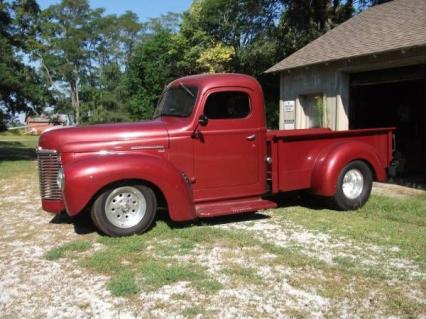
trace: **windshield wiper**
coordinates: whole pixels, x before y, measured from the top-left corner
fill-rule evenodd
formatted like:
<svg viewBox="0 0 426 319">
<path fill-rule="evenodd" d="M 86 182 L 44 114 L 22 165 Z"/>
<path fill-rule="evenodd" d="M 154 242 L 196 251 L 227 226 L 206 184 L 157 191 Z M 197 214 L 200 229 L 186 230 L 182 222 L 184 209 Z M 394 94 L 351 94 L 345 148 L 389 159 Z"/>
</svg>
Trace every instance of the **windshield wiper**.
<svg viewBox="0 0 426 319">
<path fill-rule="evenodd" d="M 188 88 L 181 82 L 179 83 L 180 87 L 181 87 L 190 95 L 193 97 L 194 97 L 194 94 L 188 89 L 190 88 Z"/>
</svg>

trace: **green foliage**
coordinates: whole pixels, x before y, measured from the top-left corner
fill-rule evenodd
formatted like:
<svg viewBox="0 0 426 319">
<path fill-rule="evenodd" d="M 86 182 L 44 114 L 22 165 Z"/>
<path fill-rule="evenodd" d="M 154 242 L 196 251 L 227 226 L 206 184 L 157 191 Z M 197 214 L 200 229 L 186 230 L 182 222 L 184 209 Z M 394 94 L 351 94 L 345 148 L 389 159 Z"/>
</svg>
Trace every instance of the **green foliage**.
<svg viewBox="0 0 426 319">
<path fill-rule="evenodd" d="M 100 69 L 100 77 L 98 81 L 98 87 L 93 87 L 89 85 L 86 85 L 81 88 L 82 110 L 82 121 L 88 123 L 122 122 L 129 120 L 129 115 L 127 111 L 127 106 L 125 102 L 126 96 L 125 88 L 123 83 L 124 77 L 119 65 L 114 62 L 107 64 Z"/>
<path fill-rule="evenodd" d="M 183 16 L 180 30 L 175 39 L 179 59 L 177 65 L 186 75 L 201 72 L 236 72 L 248 74 L 258 78 L 264 88 L 269 127 L 277 127 L 278 121 L 278 107 L 279 80 L 273 75 L 263 75 L 264 71 L 271 66 L 338 24 L 351 17 L 354 12 L 353 1 L 340 1 L 320 0 L 316 1 L 268 0 L 196 0 Z"/>
<path fill-rule="evenodd" d="M 80 117 L 84 121 L 93 123 L 111 121 L 118 121 L 127 119 L 124 103 L 121 83 L 124 65 L 132 54 L 135 42 L 138 38 L 142 25 L 138 23 L 136 15 L 128 11 L 121 16 L 109 15 L 104 15 L 104 9 L 91 9 L 87 0 L 64 0 L 58 4 L 50 6 L 42 12 L 40 41 L 34 44 L 32 58 L 41 64 L 40 70 L 62 102 L 61 109 L 73 115 L 76 122 L 80 122 Z"/>
<path fill-rule="evenodd" d="M 45 84 L 35 71 L 33 67 L 24 63 L 23 55 L 28 54 L 30 49 L 28 43 L 33 42 L 36 35 L 36 25 L 39 12 L 39 8 L 35 0 L 25 0 L 5 1 L 1 0 L 0 3 L 0 130 L 4 130 L 6 125 L 13 117 L 17 112 L 34 113 L 39 111 L 48 104 L 50 96 Z"/>
<path fill-rule="evenodd" d="M 221 43 L 220 43 L 208 48 L 201 52 L 200 56 L 196 61 L 202 69 L 206 69 L 210 73 L 216 73 L 223 72 L 227 69 L 227 65 L 232 59 L 235 54 L 235 49 L 231 46 L 226 46 Z"/>
<path fill-rule="evenodd" d="M 326 109 L 325 108 L 326 106 L 324 102 L 324 97 L 322 96 L 315 96 L 314 99 L 314 110 L 315 114 L 314 121 L 314 127 L 326 127 L 326 121 L 325 117 L 326 113 Z"/>
<path fill-rule="evenodd" d="M 103 8 L 90 8 L 88 0 L 63 0 L 40 12 L 35 0 L 0 1 L 0 100 L 0 129 L 5 127 L 4 123 L 12 120 L 15 112 L 40 113 L 47 105 L 54 106 L 56 112 L 66 113 L 77 122 L 96 123 L 146 119 L 151 118 L 154 108 L 165 85 L 176 77 L 204 72 L 237 72 L 256 76 L 264 88 L 269 127 L 276 127 L 278 122 L 279 79 L 275 76 L 262 73 L 269 67 L 330 29 L 349 18 L 358 10 L 383 1 L 362 0 L 356 7 L 351 0 L 300 0 L 195 0 L 189 9 L 181 15 L 170 12 L 141 24 L 135 14 L 129 10 L 120 16 L 106 15 Z M 22 61 L 23 54 L 35 65 L 37 69 Z"/>
<path fill-rule="evenodd" d="M 282 12 L 278 29 L 278 41 L 282 44 L 279 48 L 279 55 L 285 57 L 304 46 L 316 38 L 320 36 L 337 25 L 349 19 L 355 12 L 353 1 L 347 0 L 338 0 L 334 1 L 326 0 L 302 0 L 298 1 L 288 0 L 283 0 L 284 9 Z"/>
<path fill-rule="evenodd" d="M 267 127 L 271 129 L 278 129 L 279 123 L 279 109 L 277 106 L 275 101 L 271 99 L 264 101 L 266 102 L 265 106 L 266 110 L 265 111 L 266 115 Z"/>
<path fill-rule="evenodd" d="M 175 67 L 176 56 L 174 52 L 173 34 L 166 29 L 162 29 L 139 44 L 136 48 L 133 56 L 129 61 L 127 69 L 125 82 L 127 91 L 129 92 L 129 110 L 132 118 L 138 120 L 151 118 L 153 114 L 156 104 L 164 88 L 175 76 Z"/>
<path fill-rule="evenodd" d="M 279 1 L 273 0 L 256 1 L 250 0 L 243 1 L 225 0 L 204 0 L 202 1 L 195 1 L 191 7 L 183 16 L 180 35 L 180 43 L 186 45 L 185 53 L 180 64 L 186 68 L 190 65 L 196 65 L 196 69 L 202 68 L 206 65 L 197 65 L 197 61 L 204 61 L 203 57 L 211 54 L 212 48 L 228 48 L 228 57 L 223 63 L 220 71 L 248 73 L 254 75 L 259 75 L 274 62 L 276 41 L 271 36 L 275 29 L 275 21 L 278 16 L 280 6 Z M 207 66 L 207 70 L 211 71 L 211 67 Z"/>
</svg>

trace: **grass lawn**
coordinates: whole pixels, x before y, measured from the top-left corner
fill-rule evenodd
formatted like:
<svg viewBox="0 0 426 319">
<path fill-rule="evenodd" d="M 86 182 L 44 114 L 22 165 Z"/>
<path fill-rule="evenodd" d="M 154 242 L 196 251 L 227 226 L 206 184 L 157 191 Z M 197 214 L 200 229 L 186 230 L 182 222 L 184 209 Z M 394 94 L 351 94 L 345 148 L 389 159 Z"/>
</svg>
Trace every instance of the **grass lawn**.
<svg viewBox="0 0 426 319">
<path fill-rule="evenodd" d="M 38 143 L 38 136 L 23 135 L 19 135 L 7 133 L 0 133 L 0 179 L 11 177 L 21 174 L 28 174 L 34 171 L 36 163 L 34 161 L 36 157 L 35 149 Z"/>
<path fill-rule="evenodd" d="M 398 247 L 398 256 L 405 258 L 409 258 L 421 264 L 424 271 L 426 271 L 426 197 L 395 198 L 382 196 L 372 196 L 365 206 L 360 209 L 356 212 L 346 212 L 344 213 L 327 209 L 317 210 L 308 209 L 300 206 L 290 207 L 283 210 L 277 210 L 275 217 L 283 220 L 287 220 L 302 225 L 307 228 L 330 233 L 337 236 L 343 236 L 351 239 L 359 243 L 365 242 L 383 246 Z"/>
<path fill-rule="evenodd" d="M 338 316 L 361 317 L 387 316 L 418 317 L 426 314 L 426 197 L 407 197 L 401 198 L 373 196 L 366 206 L 356 212 L 338 212 L 321 208 L 306 208 L 303 202 L 297 201 L 285 207 L 258 214 L 202 221 L 197 223 L 177 224 L 171 222 L 162 214 L 152 229 L 144 235 L 121 238 L 112 238 L 99 235 L 84 236 L 74 241 L 56 243 L 43 257 L 53 263 L 72 263 L 89 273 L 105 275 L 109 278 L 106 288 L 115 296 L 125 297 L 128 302 L 137 304 L 142 296 L 167 295 L 182 307 L 180 314 L 186 317 L 194 317 L 200 314 L 210 317 L 220 316 L 221 310 L 236 307 L 241 314 L 262 315 L 263 310 L 254 304 L 261 304 L 292 317 L 334 317 Z M 36 166 L 34 153 L 37 137 L 0 135 L 0 181 L 11 183 L 22 176 L 36 178 Z"/>
</svg>

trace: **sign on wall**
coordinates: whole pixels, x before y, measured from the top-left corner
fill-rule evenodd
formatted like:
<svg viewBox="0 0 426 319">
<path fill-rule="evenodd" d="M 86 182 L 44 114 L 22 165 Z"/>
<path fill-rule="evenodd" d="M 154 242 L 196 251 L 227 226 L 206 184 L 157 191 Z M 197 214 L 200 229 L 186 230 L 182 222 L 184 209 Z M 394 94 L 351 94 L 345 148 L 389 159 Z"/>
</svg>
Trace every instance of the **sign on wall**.
<svg viewBox="0 0 426 319">
<path fill-rule="evenodd" d="M 283 102 L 283 112 L 282 116 L 283 120 L 282 127 L 284 129 L 295 129 L 295 101 L 293 100 L 288 100 Z"/>
<path fill-rule="evenodd" d="M 295 108 L 295 101 L 291 100 L 293 101 L 284 101 L 284 112 L 294 112 Z"/>
</svg>

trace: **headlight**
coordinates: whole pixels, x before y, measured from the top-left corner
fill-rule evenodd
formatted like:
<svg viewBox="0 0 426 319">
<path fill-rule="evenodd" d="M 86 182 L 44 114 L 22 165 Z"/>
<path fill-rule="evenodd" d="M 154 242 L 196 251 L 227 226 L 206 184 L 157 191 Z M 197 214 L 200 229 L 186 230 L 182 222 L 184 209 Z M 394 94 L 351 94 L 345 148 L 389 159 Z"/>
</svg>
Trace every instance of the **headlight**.
<svg viewBox="0 0 426 319">
<path fill-rule="evenodd" d="M 65 177 L 64 173 L 63 168 L 60 168 L 58 172 L 57 179 L 56 181 L 57 185 L 62 192 L 64 189 L 64 185 Z"/>
</svg>

